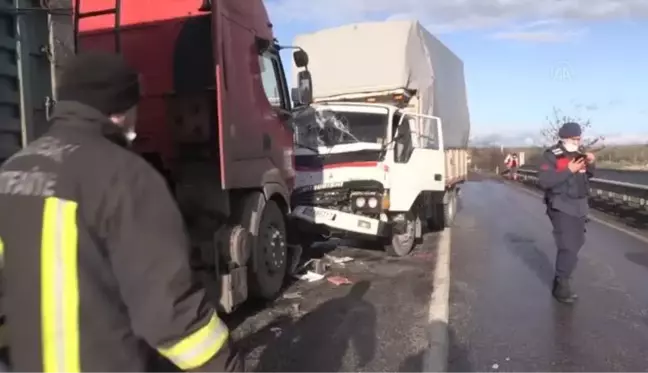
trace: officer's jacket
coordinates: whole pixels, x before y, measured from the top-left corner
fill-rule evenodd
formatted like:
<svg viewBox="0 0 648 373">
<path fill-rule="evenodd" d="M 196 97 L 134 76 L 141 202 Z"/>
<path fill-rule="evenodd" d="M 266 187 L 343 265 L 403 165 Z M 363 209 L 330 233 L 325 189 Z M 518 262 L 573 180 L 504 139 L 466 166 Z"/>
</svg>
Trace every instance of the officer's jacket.
<svg viewBox="0 0 648 373">
<path fill-rule="evenodd" d="M 107 118 L 94 109 L 76 102 L 59 102 L 55 110 L 50 131 L 7 161 L 0 169 L 0 236 L 4 254 L 4 299 L 12 364 L 16 371 L 141 371 L 145 369 L 145 346 L 150 345 L 182 369 L 206 368 L 228 338 L 228 330 L 206 301 L 204 291 L 193 280 L 189 265 L 189 250 L 181 215 L 162 177 L 141 157 L 105 138 L 106 129 L 115 128 Z"/>
<path fill-rule="evenodd" d="M 568 163 L 579 153 L 573 153 L 567 152 L 559 143 L 544 152 L 542 161 L 539 172 L 539 183 L 545 192 L 545 202 L 551 208 L 562 211 L 568 214 L 576 216 L 587 216 L 588 208 L 589 179 L 593 177 L 594 169 L 594 164 L 588 165 L 586 171 L 582 173 L 572 173 L 568 168 Z"/>
</svg>

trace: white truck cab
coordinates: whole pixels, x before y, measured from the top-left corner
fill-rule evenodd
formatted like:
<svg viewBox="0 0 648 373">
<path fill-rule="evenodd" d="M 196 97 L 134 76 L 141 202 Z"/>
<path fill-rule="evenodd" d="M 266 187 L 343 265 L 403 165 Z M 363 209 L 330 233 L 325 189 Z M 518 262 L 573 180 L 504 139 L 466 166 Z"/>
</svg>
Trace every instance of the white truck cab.
<svg viewBox="0 0 648 373">
<path fill-rule="evenodd" d="M 422 236 L 423 226 L 426 216 L 425 193 L 444 191 L 444 152 L 439 118 L 410 112 L 395 105 L 357 102 L 336 102 L 312 105 L 311 112 L 298 115 L 296 122 L 296 181 L 292 199 L 293 217 L 303 222 L 300 226 L 301 231 L 319 232 L 325 236 L 336 235 L 372 237 L 383 244 L 390 253 L 400 256 L 408 254 Z"/>
</svg>

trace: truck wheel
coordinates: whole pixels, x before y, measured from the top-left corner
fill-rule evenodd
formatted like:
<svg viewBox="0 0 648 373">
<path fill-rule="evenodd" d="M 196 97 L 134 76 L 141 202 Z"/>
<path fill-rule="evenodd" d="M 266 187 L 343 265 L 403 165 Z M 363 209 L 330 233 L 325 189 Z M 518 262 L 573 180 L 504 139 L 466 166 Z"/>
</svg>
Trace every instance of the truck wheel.
<svg viewBox="0 0 648 373">
<path fill-rule="evenodd" d="M 287 238 L 284 217 L 281 210 L 274 201 L 268 201 L 264 209 L 259 227 L 259 231 L 252 254 L 255 264 L 249 272 L 249 277 L 250 291 L 254 297 L 269 300 L 276 298 L 282 288 L 287 269 Z"/>
<path fill-rule="evenodd" d="M 448 203 L 443 205 L 443 221 L 444 223 L 442 228 L 450 227 L 453 223 L 456 215 L 457 205 L 457 195 L 454 190 L 449 192 Z"/>
<path fill-rule="evenodd" d="M 418 222 L 417 223 L 418 218 L 409 212 L 406 216 L 406 226 L 404 232 L 392 234 L 390 242 L 385 247 L 386 252 L 391 256 L 402 257 L 408 255 L 413 250 L 417 243 L 416 230 Z"/>
<path fill-rule="evenodd" d="M 451 226 L 454 220 L 456 214 L 457 206 L 457 196 L 456 191 L 452 190 L 447 192 L 448 194 L 448 202 L 444 204 L 439 204 L 434 207 L 434 213 L 432 217 L 428 221 L 428 228 L 434 231 L 439 231 Z"/>
</svg>

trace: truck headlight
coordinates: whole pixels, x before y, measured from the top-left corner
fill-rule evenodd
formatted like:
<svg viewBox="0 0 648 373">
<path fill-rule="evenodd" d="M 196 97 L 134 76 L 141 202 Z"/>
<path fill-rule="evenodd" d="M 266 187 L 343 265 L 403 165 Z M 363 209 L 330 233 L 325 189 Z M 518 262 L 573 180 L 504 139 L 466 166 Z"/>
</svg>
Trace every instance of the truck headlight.
<svg viewBox="0 0 648 373">
<path fill-rule="evenodd" d="M 367 201 L 366 201 L 365 197 L 359 197 L 355 199 L 355 203 L 356 207 L 360 208 L 364 207 Z"/>
<path fill-rule="evenodd" d="M 367 205 L 371 208 L 373 209 L 377 207 L 378 205 L 378 199 L 375 197 L 370 197 L 367 202 Z"/>
</svg>

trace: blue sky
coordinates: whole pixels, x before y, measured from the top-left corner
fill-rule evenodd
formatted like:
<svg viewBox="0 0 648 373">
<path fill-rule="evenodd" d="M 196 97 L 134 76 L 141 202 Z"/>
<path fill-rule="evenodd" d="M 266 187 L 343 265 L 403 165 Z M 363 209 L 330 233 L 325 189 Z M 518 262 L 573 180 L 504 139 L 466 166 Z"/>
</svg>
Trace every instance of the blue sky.
<svg viewBox="0 0 648 373">
<path fill-rule="evenodd" d="M 266 0 L 277 36 L 283 44 L 290 44 L 296 35 L 346 23 L 397 18 L 416 18 L 464 60 L 472 122 L 472 133 L 477 134 L 538 132 L 554 106 L 560 108 L 564 113 L 592 120 L 593 132 L 615 137 L 622 133 L 648 137 L 648 0 L 588 0 L 589 7 L 583 10 L 578 0 L 543 1 L 533 0 L 400 0 Z"/>
</svg>

